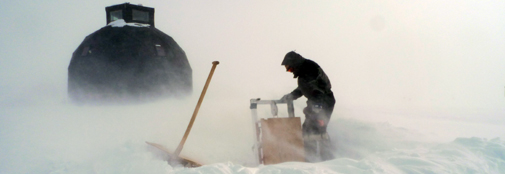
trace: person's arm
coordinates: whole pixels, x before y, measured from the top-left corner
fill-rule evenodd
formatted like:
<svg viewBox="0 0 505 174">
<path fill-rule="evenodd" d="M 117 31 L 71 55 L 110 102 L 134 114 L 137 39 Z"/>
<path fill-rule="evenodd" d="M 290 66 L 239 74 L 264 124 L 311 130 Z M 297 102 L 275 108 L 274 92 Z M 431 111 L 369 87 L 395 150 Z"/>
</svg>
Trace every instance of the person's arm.
<svg viewBox="0 0 505 174">
<path fill-rule="evenodd" d="M 291 95 L 293 100 L 295 100 L 299 98 L 303 95 L 300 89 L 298 88 L 297 88 L 291 92 L 290 95 Z"/>
<path fill-rule="evenodd" d="M 296 89 L 292 91 L 292 92 L 285 95 L 279 100 L 283 101 L 291 100 L 295 100 L 297 99 L 303 95 L 300 89 L 298 88 L 296 88 Z"/>
<path fill-rule="evenodd" d="M 309 81 L 307 84 L 311 90 L 311 96 L 315 103 L 319 103 L 319 104 L 323 102 L 322 99 L 323 99 L 326 92 L 326 89 L 328 86 L 329 81 L 327 77 L 324 73 L 319 67 L 317 70 L 317 76 L 313 76 L 312 79 L 314 80 Z"/>
</svg>

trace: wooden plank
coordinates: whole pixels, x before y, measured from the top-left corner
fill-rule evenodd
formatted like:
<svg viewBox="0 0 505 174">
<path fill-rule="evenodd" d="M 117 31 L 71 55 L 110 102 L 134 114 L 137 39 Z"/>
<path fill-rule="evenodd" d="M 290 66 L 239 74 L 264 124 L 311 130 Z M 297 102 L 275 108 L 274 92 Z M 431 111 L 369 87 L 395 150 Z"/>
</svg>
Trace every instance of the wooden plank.
<svg viewBox="0 0 505 174">
<path fill-rule="evenodd" d="M 176 156 L 169 150 L 162 145 L 156 143 L 148 142 L 146 141 L 147 144 L 152 146 L 162 151 L 167 154 L 170 158 L 168 162 L 171 163 L 176 162 L 181 164 L 186 167 L 198 167 L 202 166 L 202 164 L 194 160 L 190 160 L 189 158 L 181 156 Z"/>
<path fill-rule="evenodd" d="M 265 165 L 293 161 L 305 162 L 305 156 L 303 139 L 301 127 L 301 121 L 299 117 L 291 117 L 289 118 L 277 118 L 261 119 L 262 141 L 261 145 L 263 154 L 263 160 Z"/>
</svg>

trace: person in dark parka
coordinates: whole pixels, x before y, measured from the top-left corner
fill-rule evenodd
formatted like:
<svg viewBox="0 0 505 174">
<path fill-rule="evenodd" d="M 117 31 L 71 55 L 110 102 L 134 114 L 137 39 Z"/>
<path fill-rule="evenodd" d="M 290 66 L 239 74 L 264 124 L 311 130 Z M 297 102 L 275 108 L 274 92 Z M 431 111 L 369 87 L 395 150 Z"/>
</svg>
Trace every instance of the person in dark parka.
<svg viewBox="0 0 505 174">
<path fill-rule="evenodd" d="M 288 72 L 292 72 L 298 81 L 298 87 L 290 93 L 283 96 L 281 100 L 295 100 L 304 95 L 307 99 L 307 106 L 303 111 L 305 115 L 305 120 L 302 126 L 305 148 L 306 161 L 311 162 L 317 162 L 323 160 L 328 160 L 333 159 L 332 147 L 326 130 L 334 108 L 335 100 L 331 88 L 331 84 L 327 76 L 318 64 L 311 60 L 303 58 L 301 55 L 293 51 L 286 54 L 282 63 Z"/>
</svg>

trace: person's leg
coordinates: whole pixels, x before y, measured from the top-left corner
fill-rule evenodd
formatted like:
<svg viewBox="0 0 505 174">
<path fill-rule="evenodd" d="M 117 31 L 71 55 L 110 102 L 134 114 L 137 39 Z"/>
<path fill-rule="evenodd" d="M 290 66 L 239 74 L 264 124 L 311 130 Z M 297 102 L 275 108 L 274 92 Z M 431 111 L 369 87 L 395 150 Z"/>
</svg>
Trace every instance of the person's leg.
<svg viewBox="0 0 505 174">
<path fill-rule="evenodd" d="M 322 132 L 322 139 L 320 143 L 320 149 L 321 149 L 320 153 L 322 160 L 329 160 L 334 159 L 333 151 L 334 152 L 335 152 L 335 148 L 331 141 L 327 132 L 326 131 L 326 127 L 323 134 Z M 323 113 L 327 119 L 329 124 L 330 117 L 331 118 L 335 103 L 335 100 L 332 93 L 325 99 L 324 108 L 324 113 Z"/>
<path fill-rule="evenodd" d="M 314 140 L 313 139 L 314 136 L 316 132 L 316 128 L 313 123 L 310 119 L 305 119 L 305 120 L 302 126 L 305 154 L 305 161 L 308 162 L 316 162 L 320 161 L 320 156 L 318 150 L 318 142 Z"/>
<path fill-rule="evenodd" d="M 329 138 L 328 134 L 324 135 L 326 136 L 323 135 L 323 139 L 320 142 L 320 155 L 322 160 L 324 161 L 334 159 L 334 157 L 333 153 L 335 149 L 334 148 L 332 144 L 330 139 Z"/>
<path fill-rule="evenodd" d="M 319 162 L 320 160 L 320 156 L 318 153 L 318 142 L 316 141 L 310 140 L 306 140 L 304 141 L 305 149 L 305 161 L 308 162 Z"/>
</svg>

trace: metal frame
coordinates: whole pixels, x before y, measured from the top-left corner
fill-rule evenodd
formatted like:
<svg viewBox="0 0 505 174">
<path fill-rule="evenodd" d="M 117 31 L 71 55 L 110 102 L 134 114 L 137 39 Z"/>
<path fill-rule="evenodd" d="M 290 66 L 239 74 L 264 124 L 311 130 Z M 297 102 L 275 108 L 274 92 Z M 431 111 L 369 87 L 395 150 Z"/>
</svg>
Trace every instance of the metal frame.
<svg viewBox="0 0 505 174">
<path fill-rule="evenodd" d="M 254 134 L 254 142 L 253 151 L 256 165 L 263 164 L 263 157 L 261 143 L 261 126 L 257 113 L 257 105 L 270 105 L 271 109 L 272 117 L 277 117 L 278 115 L 278 111 L 277 104 L 287 104 L 288 116 L 289 117 L 295 117 L 294 114 L 293 100 L 262 100 L 259 98 L 255 98 L 257 99 L 251 99 L 250 102 L 251 115 L 252 119 Z"/>
</svg>

